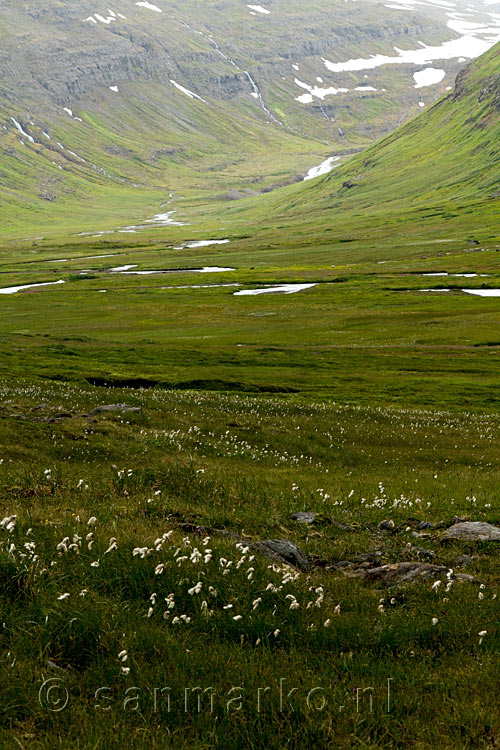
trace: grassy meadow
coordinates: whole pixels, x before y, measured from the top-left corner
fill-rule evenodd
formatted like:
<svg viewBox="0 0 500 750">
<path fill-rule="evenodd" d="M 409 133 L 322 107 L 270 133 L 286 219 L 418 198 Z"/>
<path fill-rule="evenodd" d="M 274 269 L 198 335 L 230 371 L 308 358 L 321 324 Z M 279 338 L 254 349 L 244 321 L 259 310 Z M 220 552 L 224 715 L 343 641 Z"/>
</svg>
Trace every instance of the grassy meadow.
<svg viewBox="0 0 500 750">
<path fill-rule="evenodd" d="M 407 236 L 383 263 L 370 259 L 372 243 L 320 244 L 301 259 L 299 249 L 255 247 L 250 238 L 235 238 L 227 245 L 173 250 L 172 233 L 188 230 L 167 228 L 168 242 L 91 238 L 72 245 L 17 248 L 2 264 L 2 287 L 59 280 L 66 283 L 1 295 L 0 563 L 3 567 L 1 652 L 3 661 L 1 741 L 6 748 L 267 747 L 493 748 L 498 738 L 498 571 L 496 543 L 444 542 L 442 532 L 456 517 L 499 523 L 498 299 L 475 297 L 460 290 L 499 286 L 496 245 L 472 245 L 463 237 L 415 245 Z M 437 565 L 431 578 L 408 584 L 360 577 L 362 568 L 407 562 Z M 298 545 L 311 563 L 306 571 L 271 561 L 251 545 L 265 539 L 285 539 Z M 234 296 L 234 292 L 285 283 L 317 284 L 298 293 Z M 141 410 L 87 415 L 98 405 L 123 403 Z M 319 514 L 310 527 L 289 518 L 300 510 Z M 109 269 L 130 266 L 164 273 L 137 276 Z M 193 273 L 186 268 L 231 267 L 232 271 Z M 450 292 L 420 291 L 446 287 Z"/>
<path fill-rule="evenodd" d="M 47 748 L 150 747 L 307 747 L 423 747 L 464 748 L 494 747 L 498 731 L 498 570 L 494 543 L 441 542 L 441 528 L 455 516 L 498 522 L 496 495 L 499 478 L 499 415 L 327 404 L 297 397 L 115 389 L 112 400 L 142 408 L 140 412 L 85 416 L 96 404 L 110 402 L 110 390 L 77 384 L 21 381 L 2 385 L 1 500 L 4 511 L 0 557 L 2 568 L 2 742 L 5 747 Z M 381 563 L 429 560 L 449 571 L 436 586 L 433 579 L 408 586 L 369 584 L 337 566 L 340 561 L 366 561 L 374 556 Z M 265 559 L 250 544 L 269 537 L 294 541 L 310 558 L 312 566 L 304 572 Z M 304 509 L 318 512 L 314 526 L 302 526 L 288 516 Z M 453 580 L 456 572 L 474 576 L 475 582 Z M 377 529 L 382 520 L 394 521 L 394 530 Z"/>
<path fill-rule="evenodd" d="M 230 204 L 174 195 L 175 218 L 187 224 L 90 237 L 74 236 L 72 215 L 59 234 L 35 239 L 5 239 L 0 260 L 0 561 L 2 570 L 0 648 L 0 746 L 10 748 L 82 750 L 108 748 L 404 748 L 487 749 L 499 747 L 498 543 L 445 540 L 446 531 L 458 518 L 499 524 L 500 439 L 498 298 L 467 293 L 500 288 L 498 209 L 494 170 L 498 128 L 497 110 L 486 123 L 487 100 L 474 109 L 481 83 L 474 66 L 458 104 L 449 96 L 421 118 L 347 163 L 325 179 Z M 299 567 L 263 555 L 264 540 L 288 540 L 308 557 Z M 240 294 L 285 284 L 311 285 L 293 294 Z M 386 574 L 408 565 L 428 572 L 410 583 Z M 451 147 L 441 166 L 431 158 L 446 131 Z M 492 77 L 499 49 L 483 58 L 483 76 Z M 298 511 L 317 514 L 310 525 L 290 518 Z M 9 287 L 57 283 L 10 292 Z M 187 244 L 227 239 L 224 245 Z"/>
</svg>

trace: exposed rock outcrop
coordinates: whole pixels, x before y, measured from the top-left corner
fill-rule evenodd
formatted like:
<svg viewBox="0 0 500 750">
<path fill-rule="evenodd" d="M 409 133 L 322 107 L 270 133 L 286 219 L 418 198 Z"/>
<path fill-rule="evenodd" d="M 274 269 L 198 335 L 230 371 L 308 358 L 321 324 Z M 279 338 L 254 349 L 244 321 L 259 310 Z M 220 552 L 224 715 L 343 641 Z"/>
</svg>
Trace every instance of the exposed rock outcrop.
<svg viewBox="0 0 500 750">
<path fill-rule="evenodd" d="M 485 522 L 476 521 L 474 522 L 465 522 L 457 523 L 453 525 L 443 533 L 441 538 L 444 540 L 452 540 L 454 539 L 475 542 L 488 541 L 500 541 L 500 528 L 494 526 Z"/>
</svg>

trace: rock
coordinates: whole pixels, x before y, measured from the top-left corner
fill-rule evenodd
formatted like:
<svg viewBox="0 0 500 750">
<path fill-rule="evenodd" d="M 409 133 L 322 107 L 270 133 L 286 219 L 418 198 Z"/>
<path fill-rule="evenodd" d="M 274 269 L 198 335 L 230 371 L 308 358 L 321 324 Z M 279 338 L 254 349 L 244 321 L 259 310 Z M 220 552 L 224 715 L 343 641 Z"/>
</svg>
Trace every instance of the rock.
<svg viewBox="0 0 500 750">
<path fill-rule="evenodd" d="M 390 520 L 383 520 L 383 521 L 379 523 L 377 527 L 379 530 L 386 531 L 393 531 L 395 526 L 394 521 Z"/>
<path fill-rule="evenodd" d="M 456 566 L 463 567 L 470 566 L 473 562 L 475 558 L 465 554 L 464 555 L 460 555 L 456 557 L 454 562 Z"/>
<path fill-rule="evenodd" d="M 426 560 L 433 560 L 436 556 L 434 551 L 425 548 L 419 547 L 412 547 L 410 551 L 412 555 L 414 555 L 421 559 Z"/>
<path fill-rule="evenodd" d="M 302 511 L 293 514 L 289 516 L 290 519 L 295 521 L 299 523 L 306 524 L 310 525 L 314 523 L 317 517 L 317 514 L 313 512 L 306 512 Z"/>
<path fill-rule="evenodd" d="M 426 521 L 422 521 L 418 526 L 418 530 L 431 529 L 433 528 L 433 524 L 431 523 Z"/>
<path fill-rule="evenodd" d="M 449 526 L 451 526 L 458 523 L 466 522 L 467 519 L 459 516 L 454 516 Z"/>
<path fill-rule="evenodd" d="M 348 524 L 325 516 L 321 513 L 300 511 L 289 516 L 290 519 L 300 523 L 308 525 L 317 524 L 327 524 L 335 526 L 343 530 L 353 532 L 357 530 L 354 527 Z"/>
<path fill-rule="evenodd" d="M 110 404 L 106 405 L 99 406 L 95 408 L 89 412 L 88 416 L 91 417 L 104 413 L 122 412 L 129 413 L 141 413 L 141 407 L 136 407 L 124 404 Z"/>
<path fill-rule="evenodd" d="M 400 562 L 367 569 L 359 569 L 351 570 L 349 574 L 356 577 L 360 577 L 371 583 L 400 584 L 408 584 L 421 581 L 430 580 L 434 580 L 445 577 L 449 570 L 447 567 L 427 563 L 413 562 Z M 460 574 L 456 574 L 454 579 L 464 581 L 474 581 L 473 577 Z"/>
<path fill-rule="evenodd" d="M 49 423 L 53 423 L 66 419 L 71 419 L 74 415 L 70 413 L 62 412 L 54 415 L 45 417 L 41 421 Z"/>
<path fill-rule="evenodd" d="M 434 524 L 434 530 L 438 530 L 445 529 L 452 525 L 453 521 L 451 523 L 443 520 Z"/>
<path fill-rule="evenodd" d="M 500 541 L 500 528 L 494 526 L 485 522 L 459 522 L 452 526 L 443 533 L 441 538 L 445 540 L 452 539 L 456 539 L 468 541 Z"/>
<path fill-rule="evenodd" d="M 328 519 L 328 523 L 330 523 L 337 527 L 346 531 L 354 532 L 358 530 L 354 527 L 346 523 L 341 522 L 336 520 Z"/>
<path fill-rule="evenodd" d="M 286 540 L 264 540 L 253 544 L 252 547 L 257 550 L 270 559 L 280 563 L 285 563 L 301 570 L 305 570 L 309 568 L 310 563 L 307 557 L 300 548 L 293 543 Z"/>
<path fill-rule="evenodd" d="M 375 551 L 363 553 L 357 556 L 350 564 L 353 568 L 360 567 L 376 567 L 380 566 L 382 556 L 382 552 L 379 550 L 375 550 Z"/>
</svg>

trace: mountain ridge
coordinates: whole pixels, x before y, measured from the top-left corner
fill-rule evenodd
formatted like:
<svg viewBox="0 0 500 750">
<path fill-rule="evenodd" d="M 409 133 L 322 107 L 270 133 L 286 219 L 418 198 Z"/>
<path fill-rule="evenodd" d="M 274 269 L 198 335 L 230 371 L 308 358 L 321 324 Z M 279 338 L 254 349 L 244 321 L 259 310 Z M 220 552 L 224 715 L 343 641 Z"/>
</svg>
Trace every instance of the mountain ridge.
<svg viewBox="0 0 500 750">
<path fill-rule="evenodd" d="M 369 0 L 355 7 L 317 0 L 305 10 L 301 2 L 276 0 L 265 5 L 271 14 L 251 16 L 248 5 L 234 0 L 203 3 L 160 0 L 161 13 L 128 1 L 120 10 L 100 9 L 87 0 L 79 4 L 33 1 L 28 7 L 0 2 L 2 33 L 0 97 L 0 159 L 0 218 L 6 236 L 73 233 L 93 229 L 108 230 L 147 219 L 157 212 L 172 190 L 197 204 L 209 204 L 225 195 L 243 195 L 300 180 L 314 164 L 327 157 L 362 148 L 416 111 L 422 103 L 422 89 L 416 89 L 412 74 L 419 66 L 408 64 L 361 72 L 329 73 L 324 55 L 340 60 L 368 52 L 387 53 L 396 46 L 417 47 L 422 35 L 430 45 L 451 39 L 458 33 L 447 26 L 448 11 L 430 4 L 413 14 L 381 7 Z M 445 89 L 446 78 L 424 91 L 428 104 Z M 457 59 L 439 61 L 448 76 L 461 68 Z"/>
</svg>

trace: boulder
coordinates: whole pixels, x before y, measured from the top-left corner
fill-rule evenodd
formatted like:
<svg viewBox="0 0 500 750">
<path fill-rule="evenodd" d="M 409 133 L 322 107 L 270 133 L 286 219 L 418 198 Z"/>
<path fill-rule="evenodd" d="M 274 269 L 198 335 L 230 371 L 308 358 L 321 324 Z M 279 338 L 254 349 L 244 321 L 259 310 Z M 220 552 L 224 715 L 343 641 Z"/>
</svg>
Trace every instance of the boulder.
<svg viewBox="0 0 500 750">
<path fill-rule="evenodd" d="M 394 530 L 395 526 L 394 521 L 392 520 L 383 520 L 378 524 L 377 528 L 382 531 L 388 531 L 392 532 Z"/>
<path fill-rule="evenodd" d="M 467 541 L 500 541 L 500 528 L 494 526 L 486 522 L 475 521 L 477 522 L 462 522 L 456 523 L 445 531 L 440 538 L 446 540 L 455 539 Z"/>
<path fill-rule="evenodd" d="M 273 561 L 290 565 L 301 570 L 305 570 L 309 568 L 310 564 L 308 558 L 300 548 L 293 543 L 286 540 L 276 540 L 266 540 L 254 543 L 252 547 Z"/>
<path fill-rule="evenodd" d="M 432 529 L 433 528 L 433 524 L 427 521 L 423 521 L 417 526 L 418 530 Z"/>
<path fill-rule="evenodd" d="M 376 567 L 351 570 L 349 574 L 356 577 L 360 577 L 370 583 L 399 584 L 408 584 L 428 580 L 435 580 L 441 578 L 446 578 L 449 568 L 428 563 L 408 562 L 399 562 L 401 563 L 388 564 Z M 474 581 L 473 577 L 460 574 L 456 574 L 454 579 L 464 581 Z"/>
<path fill-rule="evenodd" d="M 300 523 L 309 525 L 314 523 L 317 517 L 317 513 L 301 511 L 290 515 L 290 519 Z"/>
<path fill-rule="evenodd" d="M 88 416 L 91 417 L 104 413 L 111 413 L 115 412 L 128 413 L 141 413 L 141 407 L 136 407 L 125 404 L 110 404 L 108 405 L 102 405 L 95 408 L 89 412 Z"/>
</svg>

